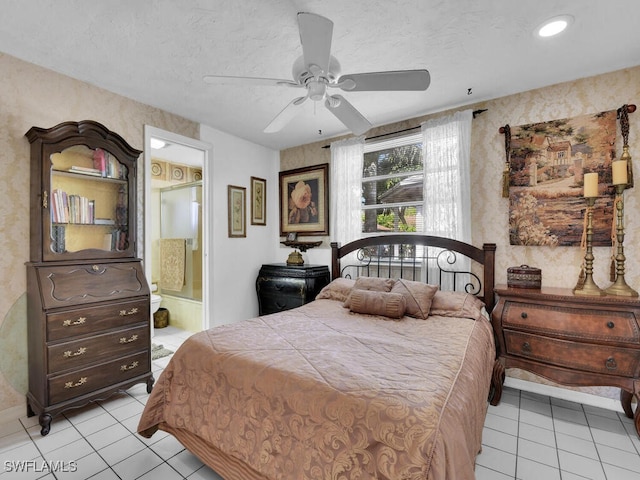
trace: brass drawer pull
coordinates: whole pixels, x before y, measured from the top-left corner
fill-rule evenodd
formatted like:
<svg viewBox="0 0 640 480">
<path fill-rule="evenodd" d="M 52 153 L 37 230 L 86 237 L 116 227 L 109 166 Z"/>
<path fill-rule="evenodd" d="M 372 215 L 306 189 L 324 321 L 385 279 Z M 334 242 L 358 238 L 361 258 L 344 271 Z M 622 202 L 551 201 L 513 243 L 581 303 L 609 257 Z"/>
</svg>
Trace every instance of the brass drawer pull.
<svg viewBox="0 0 640 480">
<path fill-rule="evenodd" d="M 138 308 L 136 307 L 134 307 L 130 309 L 132 310 L 126 311 L 128 310 L 120 310 L 119 315 L 122 316 L 132 315 L 138 313 Z"/>
<path fill-rule="evenodd" d="M 138 339 L 138 335 L 137 334 L 133 334 L 128 340 L 126 337 L 121 337 L 119 341 L 120 344 L 124 344 L 133 342 L 137 340 Z"/>
<path fill-rule="evenodd" d="M 522 351 L 525 352 L 531 352 L 531 344 L 530 346 L 529 342 L 524 342 L 522 345 Z"/>
<path fill-rule="evenodd" d="M 521 312 L 521 318 L 526 319 L 528 316 L 529 315 L 525 312 Z"/>
<path fill-rule="evenodd" d="M 120 368 L 121 371 L 126 371 L 134 369 L 137 367 L 138 367 L 139 363 L 138 361 L 134 361 L 129 365 L 122 365 Z"/>
<path fill-rule="evenodd" d="M 85 347 L 80 347 L 76 352 L 66 351 L 63 353 L 64 358 L 70 358 L 82 355 L 87 352 L 87 348 Z"/>
<path fill-rule="evenodd" d="M 605 363 L 605 367 L 609 370 L 616 370 L 617 368 L 617 364 L 614 358 L 613 357 L 609 357 L 606 361 Z"/>
<path fill-rule="evenodd" d="M 62 325 L 65 327 L 70 326 L 82 325 L 82 324 L 86 323 L 86 317 L 79 317 L 78 319 L 74 321 L 69 319 L 63 321 Z"/>
<path fill-rule="evenodd" d="M 81 377 L 78 382 L 75 383 L 71 382 L 66 382 L 64 388 L 66 389 L 78 387 L 88 382 L 88 377 Z"/>
<path fill-rule="evenodd" d="M 606 325 L 609 329 L 613 329 L 615 327 L 615 323 L 611 321 L 608 321 Z"/>
</svg>

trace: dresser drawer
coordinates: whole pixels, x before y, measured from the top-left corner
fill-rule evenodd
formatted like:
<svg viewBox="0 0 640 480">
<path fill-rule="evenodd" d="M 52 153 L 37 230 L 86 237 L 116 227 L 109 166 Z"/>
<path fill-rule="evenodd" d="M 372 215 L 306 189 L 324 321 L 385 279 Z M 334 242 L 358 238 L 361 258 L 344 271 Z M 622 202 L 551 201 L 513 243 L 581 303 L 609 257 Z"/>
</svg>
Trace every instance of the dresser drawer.
<svg viewBox="0 0 640 480">
<path fill-rule="evenodd" d="M 638 365 L 640 358 L 640 350 L 575 342 L 512 331 L 504 330 L 506 353 L 512 355 L 539 361 L 549 364 L 580 370 L 622 376 L 632 377 L 637 375 Z"/>
<path fill-rule="evenodd" d="M 123 299 L 148 293 L 148 288 L 140 262 L 120 262 L 116 263 L 101 263 L 60 266 L 37 267 L 37 278 L 42 294 L 42 305 L 47 309 Z"/>
<path fill-rule="evenodd" d="M 48 377 L 49 403 L 53 404 L 74 398 L 118 383 L 149 372 L 150 352 L 146 351 L 124 357 L 102 364 L 60 375 Z"/>
<path fill-rule="evenodd" d="M 272 294 L 296 296 L 303 298 L 306 284 L 304 279 L 269 277 L 260 277 L 257 283 L 258 289 L 258 293 L 266 295 Z"/>
<path fill-rule="evenodd" d="M 503 310 L 502 321 L 504 327 L 538 333 L 550 334 L 555 336 L 585 340 L 592 340 L 609 341 L 640 345 L 640 332 L 634 311 L 622 311 L 602 309 L 585 309 L 559 305 L 549 306 L 541 304 L 507 301 Z"/>
<path fill-rule="evenodd" d="M 260 305 L 261 315 L 279 312 L 302 306 L 305 303 L 304 296 L 278 295 L 262 295 L 260 299 Z"/>
<path fill-rule="evenodd" d="M 71 337 L 95 333 L 106 329 L 122 327 L 136 323 L 149 322 L 149 302 L 147 298 L 142 298 L 134 301 L 93 307 L 88 307 L 47 314 L 47 341 L 53 341 L 65 339 Z"/>
<path fill-rule="evenodd" d="M 135 352 L 144 349 L 148 349 L 150 334 L 149 324 L 145 324 L 134 328 L 120 330 L 48 346 L 47 350 L 49 373 L 55 373 L 101 361 Z"/>
</svg>

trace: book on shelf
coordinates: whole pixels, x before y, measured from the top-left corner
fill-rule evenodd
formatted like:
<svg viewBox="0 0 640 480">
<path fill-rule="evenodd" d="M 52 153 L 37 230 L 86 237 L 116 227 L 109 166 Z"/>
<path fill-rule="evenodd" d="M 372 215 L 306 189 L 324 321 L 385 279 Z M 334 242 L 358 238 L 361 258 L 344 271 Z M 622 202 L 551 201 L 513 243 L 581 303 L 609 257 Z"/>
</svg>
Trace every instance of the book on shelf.
<svg viewBox="0 0 640 480">
<path fill-rule="evenodd" d="M 103 239 L 103 245 L 102 249 L 104 250 L 111 251 L 113 248 L 113 237 L 112 233 L 105 233 Z"/>
<path fill-rule="evenodd" d="M 107 162 L 108 152 L 106 152 L 102 149 L 96 148 L 93 153 L 93 159 L 94 169 L 100 172 L 101 177 L 107 177 Z"/>
<path fill-rule="evenodd" d="M 61 225 L 54 225 L 51 230 L 52 250 L 57 253 L 63 253 L 66 251 L 65 242 L 65 227 Z"/>
<path fill-rule="evenodd" d="M 93 224 L 95 220 L 95 201 L 75 194 L 68 194 L 64 191 L 59 189 L 54 189 L 51 196 L 51 221 L 55 224 Z"/>
<path fill-rule="evenodd" d="M 71 166 L 68 170 L 69 172 L 83 174 L 83 175 L 98 176 L 102 176 L 102 172 L 100 170 L 93 168 L 77 166 Z"/>
<path fill-rule="evenodd" d="M 99 225 L 115 225 L 115 221 L 114 219 L 106 218 L 95 218 L 94 223 L 94 224 Z"/>
</svg>

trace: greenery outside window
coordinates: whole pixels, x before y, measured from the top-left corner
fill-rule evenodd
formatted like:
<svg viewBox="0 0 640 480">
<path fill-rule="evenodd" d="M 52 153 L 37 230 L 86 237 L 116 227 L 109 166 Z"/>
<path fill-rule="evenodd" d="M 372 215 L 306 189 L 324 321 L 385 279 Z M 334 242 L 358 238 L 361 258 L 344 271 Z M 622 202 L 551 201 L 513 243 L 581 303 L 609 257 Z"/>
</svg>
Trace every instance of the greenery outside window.
<svg viewBox="0 0 640 480">
<path fill-rule="evenodd" d="M 423 202 L 424 166 L 422 150 L 422 137 L 420 132 L 412 135 L 366 144 L 364 148 L 364 156 L 362 180 L 362 232 L 365 236 L 390 233 L 423 232 Z"/>
</svg>

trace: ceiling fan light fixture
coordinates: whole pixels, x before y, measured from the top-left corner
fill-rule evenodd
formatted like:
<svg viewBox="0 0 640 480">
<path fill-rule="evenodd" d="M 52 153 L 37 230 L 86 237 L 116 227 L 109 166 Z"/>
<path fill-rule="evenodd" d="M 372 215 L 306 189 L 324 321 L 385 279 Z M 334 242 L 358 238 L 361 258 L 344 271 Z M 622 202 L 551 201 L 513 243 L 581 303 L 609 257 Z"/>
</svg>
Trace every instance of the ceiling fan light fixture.
<svg viewBox="0 0 640 480">
<path fill-rule="evenodd" d="M 539 25 L 536 32 L 539 37 L 545 38 L 555 36 L 566 30 L 568 26 L 572 23 L 573 19 L 572 15 L 559 15 L 551 18 Z"/>
<path fill-rule="evenodd" d="M 313 80 L 307 83 L 309 94 L 309 99 L 316 101 L 322 100 L 325 96 L 326 92 L 327 84 L 321 80 Z"/>
</svg>

